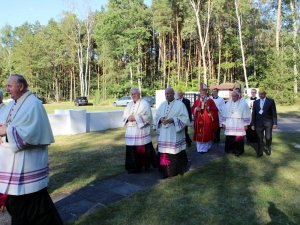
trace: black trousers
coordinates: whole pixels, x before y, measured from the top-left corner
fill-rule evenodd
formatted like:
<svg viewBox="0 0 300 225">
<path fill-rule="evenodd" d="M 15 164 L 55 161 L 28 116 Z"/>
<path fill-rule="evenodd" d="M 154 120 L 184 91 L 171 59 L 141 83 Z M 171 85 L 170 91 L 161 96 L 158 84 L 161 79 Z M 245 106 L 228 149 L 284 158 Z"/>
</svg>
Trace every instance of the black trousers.
<svg viewBox="0 0 300 225">
<path fill-rule="evenodd" d="M 232 153 L 236 155 L 240 155 L 244 153 L 244 140 L 243 136 L 230 136 L 226 135 L 225 142 L 225 152 L 228 153 Z"/>
<path fill-rule="evenodd" d="M 257 126 L 255 127 L 258 141 L 258 152 L 256 153 L 261 154 L 262 152 L 263 147 L 264 149 L 264 138 L 266 142 L 266 147 L 269 148 L 271 147 L 272 139 L 272 126 L 274 126 L 270 123 L 271 124 L 266 124 L 259 126 Z"/>
<path fill-rule="evenodd" d="M 188 161 L 187 155 L 185 150 L 183 150 L 176 154 L 160 153 L 159 154 L 160 163 L 159 166 L 159 170 L 161 173 L 163 178 L 167 178 L 169 177 L 176 176 L 179 174 L 183 174 L 187 171 L 187 167 Z"/>
<path fill-rule="evenodd" d="M 156 152 L 154 149 L 152 142 L 149 143 L 145 145 L 143 151 L 139 151 L 138 146 L 130 146 L 126 145 L 125 166 L 125 168 L 128 172 L 133 173 L 141 172 L 143 168 L 146 170 L 150 168 L 151 166 L 153 167 L 157 167 L 158 161 Z"/>
<path fill-rule="evenodd" d="M 247 131 L 246 130 L 246 135 L 247 141 L 253 143 L 257 142 L 257 135 L 255 130 L 252 130 L 250 125 L 249 124 Z"/>
<path fill-rule="evenodd" d="M 219 127 L 215 132 L 214 136 L 214 140 L 212 140 L 216 143 L 219 143 L 220 141 L 220 137 L 221 127 Z"/>
<path fill-rule="evenodd" d="M 7 210 L 11 216 L 12 220 L 12 225 L 62 225 L 63 223 L 49 194 L 46 188 L 39 191 L 29 194 L 17 196 L 9 195 L 6 201 Z"/>
</svg>

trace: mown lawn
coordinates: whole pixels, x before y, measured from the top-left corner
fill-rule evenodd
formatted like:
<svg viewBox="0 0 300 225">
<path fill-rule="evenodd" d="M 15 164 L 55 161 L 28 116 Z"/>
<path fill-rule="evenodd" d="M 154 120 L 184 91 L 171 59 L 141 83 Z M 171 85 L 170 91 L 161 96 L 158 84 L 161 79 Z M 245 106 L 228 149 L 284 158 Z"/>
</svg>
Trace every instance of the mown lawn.
<svg viewBox="0 0 300 225">
<path fill-rule="evenodd" d="M 293 117 L 300 118 L 300 101 L 299 101 L 293 105 L 287 106 L 277 106 L 277 108 L 278 116 L 283 117 Z"/>
<path fill-rule="evenodd" d="M 256 158 L 253 146 L 247 145 L 245 154 L 240 157 L 229 155 L 187 173 L 185 175 L 161 181 L 159 185 L 154 186 L 149 190 L 139 193 L 127 199 L 83 217 L 73 223 L 77 225 L 107 224 L 112 225 L 166 225 L 231 224 L 243 225 L 252 224 L 300 224 L 300 149 L 295 148 L 296 144 L 300 145 L 299 133 L 275 133 L 273 141 L 273 151 L 271 157 Z M 86 153 L 92 158 L 98 157 L 100 160 L 85 161 L 85 157 L 81 159 L 79 150 L 61 150 L 61 153 L 54 153 L 51 148 L 52 162 L 61 161 L 61 169 L 55 168 L 53 172 L 57 174 L 61 173 L 61 186 L 56 188 L 61 188 L 79 180 L 81 184 L 102 178 L 107 174 L 112 175 L 123 171 L 123 157 L 109 155 L 114 153 L 123 155 L 118 141 L 114 145 L 116 152 L 108 149 L 109 154 L 104 156 L 105 148 L 100 149 L 101 154 L 97 155 L 96 150 L 87 144 Z M 116 136 L 120 136 L 121 130 L 108 131 L 103 139 L 99 133 L 99 146 L 111 145 L 108 139 L 117 140 L 111 136 L 115 132 Z M 77 155 L 74 159 L 69 152 L 64 151 L 71 151 Z M 61 157 L 64 153 L 68 156 L 64 161 Z M 98 166 L 96 170 L 91 171 L 94 164 Z M 64 182 L 65 178 L 69 182 Z"/>
<path fill-rule="evenodd" d="M 112 102 L 105 102 L 99 105 L 95 105 L 79 106 L 75 106 L 73 102 L 61 102 L 57 103 L 53 102 L 53 103 L 44 104 L 44 106 L 48 114 L 52 114 L 55 113 L 55 110 L 59 110 L 76 109 L 76 110 L 80 109 L 84 109 L 89 112 L 101 111 L 114 110 L 124 110 L 124 107 L 116 107 L 112 105 Z"/>
<path fill-rule="evenodd" d="M 89 112 L 101 111 L 114 110 L 124 110 L 124 107 L 116 107 L 112 105 L 113 100 L 108 100 L 98 105 L 77 106 L 75 106 L 73 102 L 64 102 L 44 104 L 44 106 L 48 114 L 53 114 L 56 110 L 77 109 L 84 109 Z M 277 109 L 279 117 L 295 117 L 300 118 L 300 101 L 299 101 L 293 105 L 287 106 L 283 106 L 277 105 Z"/>
<path fill-rule="evenodd" d="M 125 131 L 124 127 L 117 129 L 112 129 L 104 131 L 74 135 L 56 136 L 55 139 L 55 143 L 50 146 L 49 149 L 50 176 L 49 189 L 53 198 L 63 194 L 72 192 L 86 186 L 92 182 L 120 174 L 125 172 L 125 137 L 124 139 Z M 153 144 L 156 145 L 155 132 L 152 132 Z"/>
<path fill-rule="evenodd" d="M 49 147 L 50 177 L 50 183 L 49 190 L 53 197 L 61 194 L 68 193 L 83 187 L 94 181 L 103 179 L 124 172 L 124 159 L 125 155 L 124 134 L 124 129 L 116 129 L 99 132 L 95 132 L 83 134 L 64 136 L 55 136 L 55 143 Z"/>
</svg>

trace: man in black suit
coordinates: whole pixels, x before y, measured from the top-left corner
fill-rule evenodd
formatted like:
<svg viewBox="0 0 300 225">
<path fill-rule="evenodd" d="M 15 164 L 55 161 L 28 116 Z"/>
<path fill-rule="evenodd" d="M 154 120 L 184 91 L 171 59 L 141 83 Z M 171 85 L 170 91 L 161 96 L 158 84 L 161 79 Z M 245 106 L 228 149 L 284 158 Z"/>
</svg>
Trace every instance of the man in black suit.
<svg viewBox="0 0 300 225">
<path fill-rule="evenodd" d="M 271 154 L 272 131 L 272 129 L 277 129 L 277 117 L 276 106 L 274 100 L 269 98 L 266 98 L 266 94 L 265 90 L 261 89 L 259 91 L 259 99 L 254 101 L 253 107 L 252 116 L 251 126 L 252 130 L 256 130 L 258 141 L 258 147 L 257 156 L 260 157 L 264 154 L 263 153 L 262 149 L 264 145 L 264 137 L 265 135 L 266 145 L 266 154 L 269 155 Z"/>
<path fill-rule="evenodd" d="M 183 97 L 183 92 L 180 90 L 178 90 L 177 95 L 178 96 L 178 100 L 182 101 L 186 107 L 188 112 L 190 123 L 192 120 L 192 115 L 191 111 L 190 100 L 186 98 Z M 188 126 L 186 126 L 185 129 L 185 134 L 187 147 L 190 147 L 192 142 L 191 138 L 189 137 L 188 130 Z"/>
</svg>

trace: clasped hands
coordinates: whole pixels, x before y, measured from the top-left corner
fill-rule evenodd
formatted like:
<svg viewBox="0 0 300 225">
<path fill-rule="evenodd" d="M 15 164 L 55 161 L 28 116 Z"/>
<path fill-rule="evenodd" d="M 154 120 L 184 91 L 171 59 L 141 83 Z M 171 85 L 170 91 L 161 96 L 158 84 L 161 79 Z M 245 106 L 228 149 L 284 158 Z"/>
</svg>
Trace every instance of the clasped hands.
<svg viewBox="0 0 300 225">
<path fill-rule="evenodd" d="M 135 119 L 134 115 L 130 115 L 128 118 L 129 123 L 130 122 L 134 122 L 135 120 Z"/>
<path fill-rule="evenodd" d="M 196 108 L 196 111 L 201 111 L 201 109 L 198 105 Z"/>
<path fill-rule="evenodd" d="M 173 123 L 175 121 L 171 118 L 167 119 L 168 118 L 163 117 L 161 119 L 160 117 L 160 122 L 165 125 Z"/>
<path fill-rule="evenodd" d="M 7 125 L 6 124 L 2 124 L 1 122 L 0 127 L 0 135 L 1 137 L 6 135 Z"/>
</svg>

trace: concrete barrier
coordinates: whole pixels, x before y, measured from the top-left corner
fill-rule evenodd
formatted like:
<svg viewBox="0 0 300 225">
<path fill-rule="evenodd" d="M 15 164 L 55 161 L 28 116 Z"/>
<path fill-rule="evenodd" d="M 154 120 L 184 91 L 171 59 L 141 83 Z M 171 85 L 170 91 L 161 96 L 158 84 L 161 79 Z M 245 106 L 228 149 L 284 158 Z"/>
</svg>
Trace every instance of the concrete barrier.
<svg viewBox="0 0 300 225">
<path fill-rule="evenodd" d="M 54 135 L 64 135 L 77 134 L 96 131 L 101 131 L 109 129 L 118 128 L 123 126 L 122 118 L 123 110 L 113 111 L 86 112 L 86 110 L 82 110 L 55 110 L 55 114 L 49 114 L 48 116 L 52 129 Z"/>
<path fill-rule="evenodd" d="M 84 133 L 89 132 L 101 131 L 109 129 L 119 128 L 124 126 L 122 116 L 123 114 L 123 110 L 107 111 L 91 112 L 87 112 L 83 109 L 77 109 L 75 110 L 55 110 L 55 114 L 48 114 L 48 116 L 52 129 L 54 135 L 67 135 Z M 156 111 L 154 108 L 152 111 L 154 116 Z"/>
</svg>

